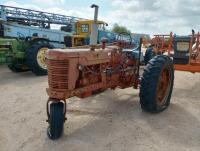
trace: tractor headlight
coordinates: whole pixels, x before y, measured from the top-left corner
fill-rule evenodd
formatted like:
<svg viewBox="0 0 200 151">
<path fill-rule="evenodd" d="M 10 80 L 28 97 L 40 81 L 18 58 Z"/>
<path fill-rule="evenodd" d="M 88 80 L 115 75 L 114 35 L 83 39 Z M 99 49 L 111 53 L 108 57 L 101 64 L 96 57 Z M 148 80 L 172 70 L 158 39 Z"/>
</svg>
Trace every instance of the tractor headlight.
<svg viewBox="0 0 200 151">
<path fill-rule="evenodd" d="M 79 63 L 78 68 L 81 72 L 82 71 L 84 70 L 84 65 L 80 64 Z"/>
</svg>

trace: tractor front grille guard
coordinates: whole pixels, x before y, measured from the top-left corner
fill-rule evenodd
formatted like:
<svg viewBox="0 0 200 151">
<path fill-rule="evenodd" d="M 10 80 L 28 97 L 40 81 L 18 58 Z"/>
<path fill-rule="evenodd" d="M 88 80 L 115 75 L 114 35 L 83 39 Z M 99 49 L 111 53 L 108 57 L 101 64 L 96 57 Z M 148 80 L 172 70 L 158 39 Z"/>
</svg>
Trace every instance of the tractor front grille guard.
<svg viewBox="0 0 200 151">
<path fill-rule="evenodd" d="M 49 60 L 47 64 L 48 64 L 48 72 L 49 86 L 51 89 L 55 89 L 66 90 L 68 89 L 68 80 L 69 80 L 67 75 L 69 74 L 69 61 L 67 60 Z"/>
</svg>

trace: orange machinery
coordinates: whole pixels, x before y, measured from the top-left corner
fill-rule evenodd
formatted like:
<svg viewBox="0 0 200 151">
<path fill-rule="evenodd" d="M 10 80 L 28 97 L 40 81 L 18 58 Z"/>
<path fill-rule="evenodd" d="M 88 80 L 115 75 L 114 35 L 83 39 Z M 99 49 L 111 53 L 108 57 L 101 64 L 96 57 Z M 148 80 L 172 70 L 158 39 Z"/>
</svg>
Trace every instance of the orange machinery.
<svg viewBox="0 0 200 151">
<path fill-rule="evenodd" d="M 199 72 L 200 72 L 200 33 L 195 34 L 193 30 L 193 32 L 192 35 L 185 36 L 181 36 L 173 35 L 172 32 L 168 35 L 154 35 L 154 39 L 153 37 L 151 41 L 152 51 L 153 55 L 162 54 L 166 54 L 167 52 L 167 55 L 173 58 L 173 61 L 175 70 L 185 71 L 194 72 L 192 73 Z"/>
<path fill-rule="evenodd" d="M 76 49 L 59 49 L 49 50 L 47 54 L 48 78 L 49 87 L 47 89 L 47 93 L 49 97 L 47 104 L 47 114 L 49 126 L 47 130 L 48 137 L 51 139 L 56 139 L 60 137 L 63 131 L 66 111 L 66 100 L 71 97 L 75 96 L 81 98 L 87 97 L 107 89 L 113 89 L 118 88 L 122 89 L 130 87 L 139 88 L 140 84 L 140 94 L 139 92 L 141 108 L 146 111 L 151 112 L 160 112 L 164 110 L 169 106 L 172 90 L 173 89 L 174 73 L 173 63 L 170 57 L 162 55 L 155 56 L 145 69 L 142 76 L 139 76 L 141 48 L 141 42 L 140 40 L 139 54 L 132 49 L 127 49 L 127 44 L 123 44 L 120 40 L 117 46 L 105 46 L 105 42 L 101 48 L 94 48 L 94 47 L 82 49 L 74 48 Z"/>
</svg>

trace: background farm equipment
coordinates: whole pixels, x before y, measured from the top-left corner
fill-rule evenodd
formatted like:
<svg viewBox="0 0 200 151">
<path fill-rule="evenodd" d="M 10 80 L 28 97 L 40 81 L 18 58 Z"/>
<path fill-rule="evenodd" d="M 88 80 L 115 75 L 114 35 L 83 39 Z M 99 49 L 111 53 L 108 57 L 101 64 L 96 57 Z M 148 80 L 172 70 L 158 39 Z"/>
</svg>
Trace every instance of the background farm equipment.
<svg viewBox="0 0 200 151">
<path fill-rule="evenodd" d="M 181 37 L 177 36 L 174 40 L 173 42 L 174 48 L 174 54 L 173 58 L 176 70 L 186 71 L 195 72 L 200 72 L 200 47 L 199 42 L 200 36 L 199 31 L 196 35 L 193 31 L 193 33 L 191 36 L 187 37 Z"/>
<path fill-rule="evenodd" d="M 8 63 L 8 67 L 13 71 L 17 72 L 24 71 L 28 69 L 26 65 L 24 65 L 25 52 L 23 51 L 26 50 L 28 47 L 28 43 L 27 43 L 23 40 L 0 38 L 0 64 L 7 63 Z"/>
<path fill-rule="evenodd" d="M 74 34 L 71 36 L 65 36 L 65 41 L 66 47 L 70 47 L 87 46 L 92 45 L 101 44 L 101 40 L 106 38 L 108 43 L 113 44 L 111 43 L 124 39 L 128 39 L 130 42 L 130 38 L 132 40 L 130 37 L 130 34 L 124 33 L 116 33 L 106 30 L 106 26 L 108 26 L 108 24 L 106 22 L 100 21 L 96 18 L 98 18 L 98 11 L 99 7 L 97 5 L 93 5 L 90 7 L 95 9 L 94 18 L 93 20 L 80 20 L 75 23 L 75 34 Z M 93 44 L 93 41 L 95 41 L 95 44 Z M 132 42 L 133 44 L 133 41 L 131 41 Z"/>
<path fill-rule="evenodd" d="M 185 71 L 194 72 L 200 72 L 200 57 L 199 52 L 200 54 L 200 49 L 199 42 L 200 36 L 199 31 L 197 35 L 192 30 L 192 35 L 184 36 L 173 35 L 171 32 L 169 35 L 155 35 L 153 39 L 151 40 L 151 44 L 147 49 L 145 56 L 145 63 L 149 63 L 148 62 L 153 56 L 162 54 L 166 54 L 171 57 L 173 58 L 173 62 L 174 64 L 175 70 Z"/>
<path fill-rule="evenodd" d="M 105 30 L 106 23 L 102 21 L 93 20 L 89 20 L 75 17 L 56 14 L 44 12 L 21 8 L 0 5 L 0 64 L 7 63 L 9 68 L 13 71 L 17 72 L 30 70 L 37 75 L 47 75 L 47 69 L 45 61 L 45 52 L 49 49 L 56 48 L 75 47 L 80 46 L 89 45 L 91 40 L 96 39 L 97 36 L 97 43 L 99 44 L 102 38 L 107 38 L 108 42 L 111 43 L 118 40 L 118 34 L 110 32 Z M 96 35 L 91 37 L 93 30 L 94 32 L 94 25 L 98 25 L 95 27 L 97 28 Z M 98 15 L 98 7 L 94 4 L 96 16 Z M 52 26 L 60 26 L 60 30 L 52 29 Z"/>
<path fill-rule="evenodd" d="M 73 35 L 69 32 L 68 32 L 51 29 L 51 26 L 56 25 L 68 26 L 72 26 L 77 20 L 80 20 L 80 18 L 49 13 L 27 9 L 20 8 L 1 5 L 0 6 L 0 64 L 7 63 L 9 68 L 13 71 L 17 72 L 30 70 L 37 75 L 43 75 L 47 74 L 47 70 L 45 62 L 45 52 L 49 49 L 56 47 L 57 48 L 64 48 L 64 37 L 67 35 Z"/>
<path fill-rule="evenodd" d="M 167 56 L 161 55 L 154 57 L 144 70 L 143 76 L 141 78 L 139 74 L 140 64 L 141 44 L 139 50 L 139 55 L 135 55 L 132 47 L 124 49 L 120 46 L 128 46 L 122 42 L 127 43 L 126 41 L 121 41 L 115 46 L 110 46 L 104 47 L 105 42 L 100 49 L 95 49 L 91 48 L 85 49 L 69 49 L 61 50 L 59 49 L 49 50 L 47 54 L 48 76 L 49 87 L 47 91 L 49 98 L 47 102 L 47 113 L 49 126 L 47 132 L 50 139 L 56 139 L 60 137 L 63 131 L 63 125 L 65 120 L 66 108 L 66 99 L 76 96 L 82 98 L 90 96 L 97 92 L 101 92 L 102 90 L 120 88 L 122 89 L 132 87 L 137 89 L 140 82 L 140 103 L 143 110 L 150 112 L 161 112 L 169 106 L 173 87 L 174 73 L 172 60 Z"/>
</svg>

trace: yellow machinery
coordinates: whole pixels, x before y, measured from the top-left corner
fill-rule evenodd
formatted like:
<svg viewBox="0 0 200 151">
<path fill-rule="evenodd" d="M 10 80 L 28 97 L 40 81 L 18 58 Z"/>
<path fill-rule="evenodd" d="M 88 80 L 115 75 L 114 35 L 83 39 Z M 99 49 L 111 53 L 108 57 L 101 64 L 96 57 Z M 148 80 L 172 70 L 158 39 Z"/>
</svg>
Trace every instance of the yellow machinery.
<svg viewBox="0 0 200 151">
<path fill-rule="evenodd" d="M 73 35 L 72 40 L 72 46 L 79 46 L 87 44 L 89 44 L 89 41 L 92 30 L 94 30 L 92 25 L 94 24 L 94 20 L 87 20 L 83 21 L 79 21 L 76 23 L 76 27 L 77 31 L 76 35 Z M 105 22 L 101 21 L 97 21 L 98 29 L 99 30 L 105 30 L 105 25 L 108 25 Z"/>
<path fill-rule="evenodd" d="M 109 42 L 113 42 L 116 38 L 116 34 L 110 32 L 105 30 L 105 26 L 108 24 L 102 21 L 98 21 L 98 8 L 100 8 L 96 5 L 94 3 L 91 7 L 91 8 L 95 8 L 94 19 L 92 20 L 78 20 L 75 24 L 75 34 L 71 36 L 66 36 L 65 39 L 65 43 L 66 47 L 74 47 L 88 45 L 95 45 L 100 43 L 102 38 L 104 37 L 108 38 Z"/>
<path fill-rule="evenodd" d="M 76 33 L 72 36 L 66 36 L 65 39 L 65 43 L 67 47 L 74 47 L 78 46 L 89 45 L 90 37 L 92 30 L 94 30 L 93 28 L 93 24 L 96 22 L 93 20 L 80 20 L 75 23 Z M 107 24 L 105 22 L 101 21 L 97 21 L 96 23 L 98 26 L 98 31 L 101 30 L 101 31 L 105 31 L 105 26 L 107 26 Z"/>
</svg>

